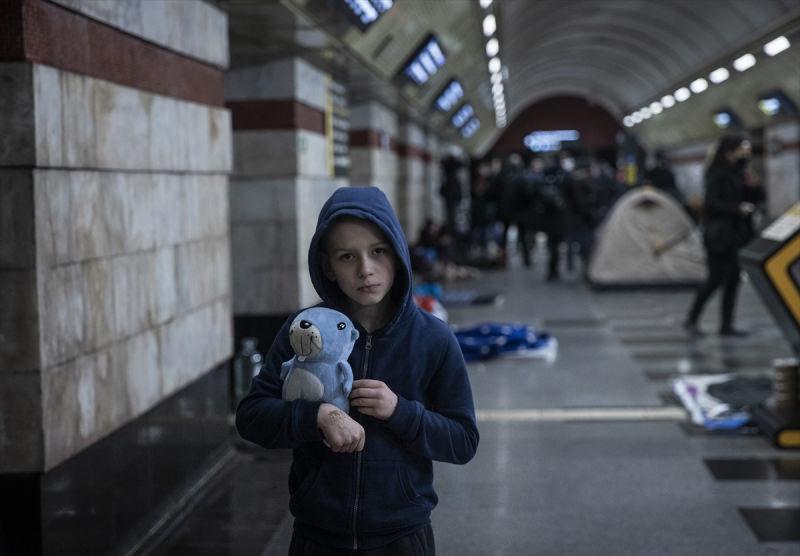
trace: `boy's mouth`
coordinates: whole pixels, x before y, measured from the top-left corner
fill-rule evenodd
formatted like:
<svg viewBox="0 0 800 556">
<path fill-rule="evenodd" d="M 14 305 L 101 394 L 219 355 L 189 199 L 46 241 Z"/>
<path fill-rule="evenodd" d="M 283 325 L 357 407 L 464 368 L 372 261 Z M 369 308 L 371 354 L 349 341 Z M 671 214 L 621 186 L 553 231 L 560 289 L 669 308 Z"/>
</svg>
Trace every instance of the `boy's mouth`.
<svg viewBox="0 0 800 556">
<path fill-rule="evenodd" d="M 358 288 L 358 292 L 359 291 L 367 293 L 374 293 L 379 288 L 380 284 L 373 284 L 364 286 Z"/>
</svg>

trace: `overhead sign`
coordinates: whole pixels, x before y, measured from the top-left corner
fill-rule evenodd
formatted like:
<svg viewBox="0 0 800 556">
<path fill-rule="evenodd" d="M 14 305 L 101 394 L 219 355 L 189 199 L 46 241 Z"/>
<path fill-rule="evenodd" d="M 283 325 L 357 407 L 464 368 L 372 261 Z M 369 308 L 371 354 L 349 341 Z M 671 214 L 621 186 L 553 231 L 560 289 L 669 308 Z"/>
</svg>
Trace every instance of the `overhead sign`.
<svg viewBox="0 0 800 556">
<path fill-rule="evenodd" d="M 580 133 L 576 130 L 554 130 L 552 131 L 535 131 L 526 136 L 523 141 L 524 145 L 530 150 L 534 152 L 551 152 L 561 150 L 563 142 L 572 141 L 576 141 L 580 139 Z"/>
</svg>

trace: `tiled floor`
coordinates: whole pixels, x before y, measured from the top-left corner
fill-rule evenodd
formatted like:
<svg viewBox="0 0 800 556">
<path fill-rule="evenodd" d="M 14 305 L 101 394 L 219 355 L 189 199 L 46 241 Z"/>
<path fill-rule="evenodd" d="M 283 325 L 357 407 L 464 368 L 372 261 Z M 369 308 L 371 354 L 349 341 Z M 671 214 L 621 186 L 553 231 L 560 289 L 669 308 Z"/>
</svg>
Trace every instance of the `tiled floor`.
<svg viewBox="0 0 800 556">
<path fill-rule="evenodd" d="M 489 320 L 533 323 L 553 333 L 559 341 L 559 357 L 553 362 L 531 359 L 501 359 L 468 366 L 478 411 L 503 410 L 480 422 L 481 441 L 476 459 L 464 466 L 435 464 L 436 487 L 441 499 L 433 517 L 438 553 L 445 556 L 532 555 L 607 556 L 673 556 L 800 555 L 800 481 L 797 470 L 800 454 L 778 450 L 750 427 L 742 433 L 711 434 L 674 417 L 636 420 L 606 417 L 553 420 L 531 410 L 567 410 L 655 408 L 676 404 L 668 380 L 686 373 L 729 372 L 752 374 L 768 372 L 773 358 L 790 355 L 790 350 L 749 284 L 742 287 L 737 324 L 753 333 L 746 339 L 726 340 L 713 335 L 689 342 L 679 325 L 692 296 L 688 291 L 593 292 L 574 279 L 552 284 L 542 281 L 542 264 L 531 269 L 492 273 L 458 287 L 503 292 L 506 301 L 501 305 L 449 308 L 451 323 L 465 325 Z M 179 525 L 157 554 L 236 555 L 285 554 L 292 527 L 286 513 L 288 453 L 249 451 L 238 453 L 235 466 L 219 481 L 205 503 Z M 715 299 L 705 312 L 702 326 L 715 331 L 718 307 Z M 516 409 L 523 418 L 503 418 Z"/>
</svg>

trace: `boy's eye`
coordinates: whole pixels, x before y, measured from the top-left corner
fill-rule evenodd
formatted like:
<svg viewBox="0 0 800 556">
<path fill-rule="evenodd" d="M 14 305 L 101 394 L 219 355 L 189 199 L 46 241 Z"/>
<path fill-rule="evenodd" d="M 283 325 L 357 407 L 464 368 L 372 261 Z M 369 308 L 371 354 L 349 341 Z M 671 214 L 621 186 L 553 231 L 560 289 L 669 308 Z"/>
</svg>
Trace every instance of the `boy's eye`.
<svg viewBox="0 0 800 556">
<path fill-rule="evenodd" d="M 352 255 L 348 253 L 345 253 L 341 255 L 337 258 L 341 261 L 347 261 L 351 259 L 352 257 Z"/>
<path fill-rule="evenodd" d="M 337 328 L 338 330 L 342 330 L 346 328 L 346 324 L 344 322 L 340 322 L 339 324 L 338 322 Z"/>
<path fill-rule="evenodd" d="M 385 254 L 387 251 L 388 250 L 384 247 L 379 247 L 375 249 L 375 253 L 378 254 Z"/>
</svg>

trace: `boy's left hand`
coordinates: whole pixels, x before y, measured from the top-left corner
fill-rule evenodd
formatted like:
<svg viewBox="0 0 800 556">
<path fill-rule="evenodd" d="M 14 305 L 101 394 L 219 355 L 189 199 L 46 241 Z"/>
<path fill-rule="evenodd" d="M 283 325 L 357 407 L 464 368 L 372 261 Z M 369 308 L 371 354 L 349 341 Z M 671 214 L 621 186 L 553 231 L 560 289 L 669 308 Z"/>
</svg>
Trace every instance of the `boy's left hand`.
<svg viewBox="0 0 800 556">
<path fill-rule="evenodd" d="M 382 420 L 388 420 L 393 414 L 396 408 L 398 400 L 397 395 L 392 392 L 384 382 L 375 380 L 363 379 L 354 381 L 352 390 L 350 396 L 350 404 L 358 409 L 360 413 Z"/>
</svg>

